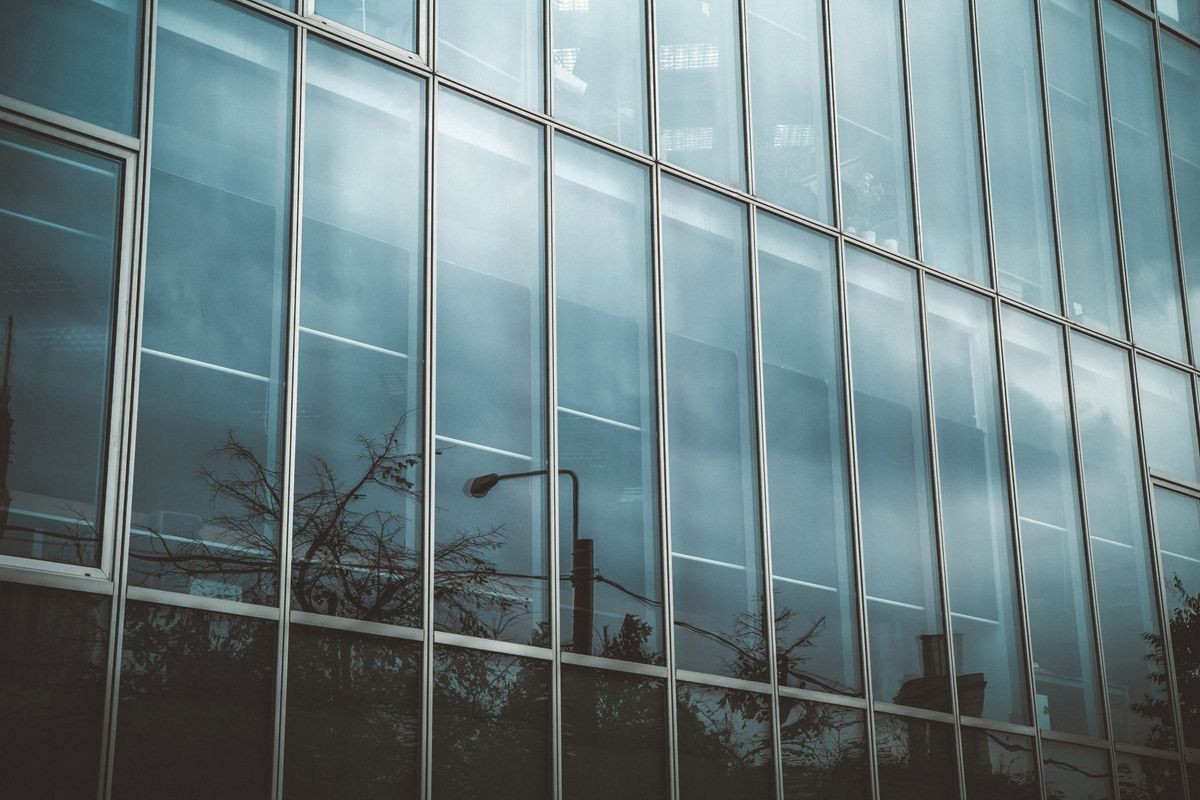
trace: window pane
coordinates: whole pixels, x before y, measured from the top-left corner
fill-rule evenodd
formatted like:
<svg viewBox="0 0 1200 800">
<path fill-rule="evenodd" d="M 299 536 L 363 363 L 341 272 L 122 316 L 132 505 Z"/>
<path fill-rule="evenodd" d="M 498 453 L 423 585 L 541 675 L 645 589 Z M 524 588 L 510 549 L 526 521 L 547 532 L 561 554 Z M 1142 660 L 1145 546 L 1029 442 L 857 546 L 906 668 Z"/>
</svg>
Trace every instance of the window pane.
<svg viewBox="0 0 1200 800">
<path fill-rule="evenodd" d="M 552 6 L 552 34 L 553 116 L 605 138 L 634 149 L 646 151 L 648 127 L 647 65 L 645 33 L 645 0 L 619 0 L 594 4 L 584 0 L 555 0 Z"/>
<path fill-rule="evenodd" d="M 294 509 L 292 603 L 299 610 L 415 626 L 421 625 L 420 506 L 414 493 L 420 484 L 421 298 L 422 285 L 423 83 L 402 73 L 317 40 L 308 49 L 300 322 L 296 492 Z"/>
<path fill-rule="evenodd" d="M 1118 742 L 1165 748 L 1175 745 L 1165 669 L 1155 662 L 1152 642 L 1162 639 L 1142 492 L 1141 466 L 1136 440 L 1128 359 L 1124 351 L 1074 333 L 1071 340 L 1077 411 L 1087 511 L 1113 733 Z"/>
<path fill-rule="evenodd" d="M 499 800 L 544 800 L 550 796 L 550 747 L 549 662 L 451 647 L 435 647 L 433 702 L 433 796 L 439 800 L 471 800 L 485 796 Z"/>
<path fill-rule="evenodd" d="M 670 495 L 677 664 L 680 668 L 763 681 L 768 680 L 762 608 L 762 572 L 750 340 L 746 215 L 742 205 L 669 179 L 662 186 L 664 298 L 670 467 Z"/>
<path fill-rule="evenodd" d="M 1057 326 L 1003 307 L 1004 352 L 1030 639 L 1034 664 L 1036 725 L 1044 729 L 1099 736 L 1102 725 L 1092 618 L 1085 563 L 1071 423 L 1068 410 L 1063 340 Z"/>
<path fill-rule="evenodd" d="M 1168 34 L 1160 38 L 1168 117 L 1176 206 L 1188 294 L 1187 301 L 1192 320 L 1192 342 L 1195 350 L 1200 351 L 1200 104 L 1195 99 L 1200 96 L 1200 49 Z M 1200 0 L 1195 0 L 1196 30 L 1200 34 Z M 1160 12 L 1167 0 L 1159 0 Z"/>
<path fill-rule="evenodd" d="M 648 800 L 667 796 L 666 715 L 666 690 L 665 681 L 617 672 L 564 665 L 562 671 L 563 796 L 583 800 L 609 800 L 614 797 Z"/>
<path fill-rule="evenodd" d="M 122 172 L 120 164 L 0 126 L 0 237 L 5 259 L 0 266 L 0 554 L 88 566 L 100 566 L 103 522 L 112 341 Z"/>
<path fill-rule="evenodd" d="M 315 13 L 410 51 L 416 49 L 417 0 L 316 0 Z"/>
<path fill-rule="evenodd" d="M 963 753 L 968 800 L 1037 800 L 1040 796 L 1034 747 L 1032 738 L 993 731 L 964 727 L 962 731 Z"/>
<path fill-rule="evenodd" d="M 1134 341 L 1143 346 L 1182 361 L 1187 355 L 1171 207 L 1156 65 L 1153 23 L 1111 2 L 1105 2 L 1103 15 L 1109 96 L 1119 190 L 1120 208 Z"/>
<path fill-rule="evenodd" d="M 1099 71 L 1095 13 L 1091 0 L 1049 0 L 1042 4 L 1046 61 L 1045 68 L 1048 82 L 1061 243 L 1069 317 L 1093 329 L 1119 336 L 1124 335 L 1108 156 L 1107 139 Z"/>
<path fill-rule="evenodd" d="M 1117 752 L 1117 776 L 1120 800 L 1174 800 L 1183 796 L 1179 764 L 1173 761 L 1138 756 Z"/>
<path fill-rule="evenodd" d="M 912 800 L 916 798 L 950 798 L 958 796 L 955 760 L 954 729 L 951 725 L 910 718 L 876 713 L 875 718 L 880 800 Z"/>
<path fill-rule="evenodd" d="M 774 796 L 770 696 L 743 691 L 680 682 L 677 689 L 678 701 L 679 795 L 690 800 L 723 800 L 734 797 L 750 800 L 764 800 Z"/>
<path fill-rule="evenodd" d="M 1060 311 L 1059 287 L 1053 231 L 1039 53 L 1033 0 L 1009 0 L 1005 2 L 984 2 L 976 5 L 986 127 L 993 234 L 999 286 L 1003 293 L 1052 312 Z"/>
<path fill-rule="evenodd" d="M 23 2 L 19 0 L 0 0 L 0 16 L 6 21 L 0 28 L 0 93 L 130 135 L 135 135 L 138 102 L 142 27 L 141 0 L 57 0 L 53 2 Z"/>
<path fill-rule="evenodd" d="M 310 800 L 351 797 L 369 799 L 414 796 L 419 792 L 420 738 L 419 699 L 421 645 L 415 642 L 292 624 L 289 640 L 284 793 L 289 799 Z"/>
<path fill-rule="evenodd" d="M 858 623 L 848 506 L 841 360 L 834 246 L 829 239 L 762 213 L 758 218 L 758 248 L 765 419 L 779 683 L 837 693 L 862 694 Z"/>
<path fill-rule="evenodd" d="M 865 800 L 869 795 L 869 781 L 863 712 L 829 705 L 780 697 L 784 796 L 790 800 Z"/>
<path fill-rule="evenodd" d="M 1043 755 L 1047 798 L 1086 798 L 1090 800 L 1112 800 L 1111 774 L 1108 751 L 1051 741 L 1043 741 Z"/>
<path fill-rule="evenodd" d="M 960 714 L 1007 722 L 1029 724 L 1029 702 L 1019 613 L 1011 520 L 1006 474 L 991 302 L 982 297 L 933 280 L 927 282 L 927 319 L 936 431 L 942 521 Z"/>
<path fill-rule="evenodd" d="M 1191 376 L 1146 358 L 1137 357 L 1137 377 L 1147 461 L 1151 470 L 1163 473 L 1194 482 L 1200 482 L 1200 447 L 1197 443 L 1195 408 Z"/>
<path fill-rule="evenodd" d="M 738 13 L 736 0 L 660 0 L 656 3 L 657 27 L 657 64 L 659 87 L 659 145 L 662 158 L 722 183 L 738 187 L 745 186 L 745 166 Z"/>
<path fill-rule="evenodd" d="M 529 643 L 539 636 L 548 617 L 545 423 L 545 303 L 543 243 L 543 149 L 540 129 L 448 91 L 438 96 L 437 143 L 437 436 L 436 591 L 438 628 L 466 634 Z"/>
<path fill-rule="evenodd" d="M 1200 36 L 1200 0 L 1156 0 L 1158 12 L 1161 17 L 1184 31 L 1194 36 Z"/>
<path fill-rule="evenodd" d="M 920 0 L 906 3 L 919 202 L 922 239 L 922 261 L 981 285 L 990 285 L 983 204 L 979 138 L 968 3 L 964 0 Z"/>
<path fill-rule="evenodd" d="M 271 788 L 274 675 L 277 636 L 275 624 L 255 619 L 130 601 L 126 608 L 113 787 L 113 795 L 122 798 L 156 798 L 191 795 L 239 800 L 265 797 Z"/>
<path fill-rule="evenodd" d="M 515 104 L 538 111 L 543 109 L 543 3 L 539 0 L 515 0 L 499 3 L 488 0 L 437 0 L 437 34 L 436 66 L 439 71 Z"/>
<path fill-rule="evenodd" d="M 1168 614 L 1174 666 L 1179 694 L 1178 703 L 1182 712 L 1183 738 L 1188 748 L 1200 747 L 1200 649 L 1196 646 L 1200 638 L 1200 522 L 1200 500 L 1156 486 L 1154 492 L 1160 563 Z M 1163 643 L 1155 642 L 1160 660 L 1164 649 Z"/>
<path fill-rule="evenodd" d="M 867 595 L 868 642 L 872 655 L 872 682 L 876 700 L 949 712 L 950 703 L 945 630 L 932 515 L 924 379 L 917 306 L 915 273 L 854 249 L 846 249 L 846 267 L 860 493 L 862 544 Z"/>
<path fill-rule="evenodd" d="M 287 283 L 291 130 L 292 34 L 288 28 L 227 4 L 204 0 L 164 0 L 160 3 L 152 163 L 130 576 L 131 584 L 265 604 L 275 603 L 278 551 L 281 377 L 285 288 Z"/>
<path fill-rule="evenodd" d="M 555 186 L 559 465 L 567 480 L 560 479 L 560 575 L 573 577 L 562 585 L 562 646 L 569 651 L 646 662 L 661 662 L 661 547 L 658 528 L 656 433 L 652 315 L 649 188 L 647 169 L 560 136 L 555 143 Z"/>
<path fill-rule="evenodd" d="M 898 10 L 894 0 L 840 0 L 830 4 L 836 74 L 838 152 L 844 218 L 842 224 L 846 232 L 899 253 L 914 255 L 912 211 L 905 104 L 901 61 Z"/>
<path fill-rule="evenodd" d="M 5 792 L 12 798 L 90 797 L 96 794 L 104 713 L 110 599 L 88 593 L 58 591 L 12 584 L 0 584 L 0 720 L 0 772 L 4 777 Z"/>
<path fill-rule="evenodd" d="M 826 92 L 825 51 L 823 19 L 820 0 L 747 0 L 746 9 L 756 195 L 799 213 L 828 223 L 832 216 L 829 117 Z"/>
</svg>

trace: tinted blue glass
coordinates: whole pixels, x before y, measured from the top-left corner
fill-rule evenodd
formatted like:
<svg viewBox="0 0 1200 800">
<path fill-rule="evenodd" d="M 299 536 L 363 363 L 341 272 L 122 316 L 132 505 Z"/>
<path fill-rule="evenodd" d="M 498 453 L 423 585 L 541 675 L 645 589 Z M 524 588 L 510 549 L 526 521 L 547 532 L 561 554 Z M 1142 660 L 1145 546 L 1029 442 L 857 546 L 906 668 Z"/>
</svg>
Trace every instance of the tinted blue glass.
<svg viewBox="0 0 1200 800">
<path fill-rule="evenodd" d="M 1156 0 L 1156 5 L 1160 17 L 1184 31 L 1194 36 L 1200 35 L 1200 0 Z"/>
<path fill-rule="evenodd" d="M 1114 797 L 1111 782 L 1111 769 L 1107 751 L 1053 741 L 1045 741 L 1043 745 L 1043 762 L 1047 797 L 1068 800 L 1076 798 L 1091 800 L 1110 800 Z"/>
<path fill-rule="evenodd" d="M 1200 640 L 1200 500 L 1156 485 L 1154 492 L 1155 516 L 1162 578 L 1171 640 L 1170 655 L 1175 671 L 1182 719 L 1182 734 L 1185 745 L 1192 748 L 1200 747 L 1200 649 L 1197 645 Z M 1160 664 L 1165 662 L 1165 644 L 1161 639 L 1153 642 Z"/>
<path fill-rule="evenodd" d="M 416 50 L 417 0 L 316 0 L 315 7 L 316 13 L 392 44 L 410 50 Z"/>
<path fill-rule="evenodd" d="M 1184 796 L 1181 781 L 1181 770 L 1177 762 L 1122 753 L 1117 753 L 1117 778 L 1120 800 L 1175 800 Z"/>
<path fill-rule="evenodd" d="M 963 727 L 961 731 L 967 800 L 1036 800 L 1041 797 L 1033 738 L 975 728 Z"/>
<path fill-rule="evenodd" d="M 541 112 L 543 104 L 543 2 L 539 0 L 511 0 L 501 3 L 484 0 L 441 0 L 436 4 L 437 28 L 436 66 L 438 70 L 506 100 Z"/>
<path fill-rule="evenodd" d="M 1099 57 L 1094 6 L 1091 0 L 1049 0 L 1042 4 L 1046 64 L 1062 254 L 1066 286 L 1067 316 L 1097 330 L 1120 336 L 1125 334 L 1119 280 L 1105 118 L 1099 74 Z"/>
<path fill-rule="evenodd" d="M 677 700 L 680 796 L 698 800 L 721 800 L 732 797 L 761 800 L 774 796 L 770 696 L 731 689 L 680 683 L 677 690 Z"/>
<path fill-rule="evenodd" d="M 869 782 L 863 711 L 782 697 L 780 701 L 781 748 L 784 796 L 790 800 L 865 800 L 869 795 Z"/>
<path fill-rule="evenodd" d="M 1185 362 L 1187 350 L 1167 170 L 1166 148 L 1163 136 L 1153 23 L 1111 2 L 1105 2 L 1103 16 L 1109 99 L 1114 140 L 1127 280 L 1135 343 Z"/>
<path fill-rule="evenodd" d="M 1196 99 L 1200 94 L 1200 49 L 1173 36 L 1161 36 L 1162 65 L 1167 105 L 1176 205 L 1188 293 L 1187 300 L 1191 319 L 1200 320 L 1200 103 Z M 1192 322 L 1192 341 L 1194 349 L 1200 349 L 1200 321 Z M 1197 26 L 1200 26 L 1200 3 L 1196 6 Z M 1158 7 L 1163 9 L 1163 0 Z"/>
<path fill-rule="evenodd" d="M 51 2 L 28 2 L 24 0 L 0 0 L 0 82 L 0 93 L 130 135 L 135 133 L 138 100 L 142 30 L 142 0 L 55 0 Z"/>
<path fill-rule="evenodd" d="M 213 0 L 164 0 L 158 5 L 157 64 L 135 480 L 130 579 L 131 584 L 261 603 L 273 603 L 277 592 L 282 378 L 284 303 L 288 254 L 293 42 L 290 28 L 235 6 Z"/>
<path fill-rule="evenodd" d="M 779 680 L 782 684 L 842 693 L 862 693 L 856 596 L 854 588 L 848 508 L 845 433 L 834 246 L 829 239 L 765 214 L 759 214 L 757 233 L 768 485 Z"/>
<path fill-rule="evenodd" d="M 1137 357 L 1137 378 L 1147 462 L 1150 470 L 1200 484 L 1200 446 L 1198 442 L 1192 379 L 1190 375 L 1143 357 Z"/>
<path fill-rule="evenodd" d="M 947 712 L 950 706 L 947 648 L 931 506 L 931 478 L 922 349 L 918 319 L 916 273 L 849 247 L 846 258 L 853 391 L 860 489 L 862 542 L 867 598 L 868 633 L 873 684 L 877 700 Z"/>
<path fill-rule="evenodd" d="M 952 798 L 958 796 L 956 760 L 953 725 L 876 713 L 876 748 L 879 776 L 879 792 L 881 800 L 914 800 L 918 798 Z"/>
<path fill-rule="evenodd" d="M 750 336 L 746 214 L 744 206 L 670 179 L 662 186 L 664 294 L 671 524 L 677 664 L 681 668 L 765 681 L 769 673 L 765 650 L 766 621 L 762 614 L 762 568 Z"/>
</svg>

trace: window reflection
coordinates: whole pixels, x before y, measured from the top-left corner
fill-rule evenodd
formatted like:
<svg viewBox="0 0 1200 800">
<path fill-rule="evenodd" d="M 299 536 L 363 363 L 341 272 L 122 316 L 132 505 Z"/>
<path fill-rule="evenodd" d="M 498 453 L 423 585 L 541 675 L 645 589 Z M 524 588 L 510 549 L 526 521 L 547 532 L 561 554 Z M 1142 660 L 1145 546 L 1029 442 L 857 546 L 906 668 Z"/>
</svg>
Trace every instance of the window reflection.
<svg viewBox="0 0 1200 800">
<path fill-rule="evenodd" d="M 436 647 L 435 652 L 433 702 L 433 797 L 441 799 L 490 797 L 499 800 L 542 800 L 549 798 L 549 662 L 451 647 Z"/>
<path fill-rule="evenodd" d="M 1160 16 L 1180 29 L 1194 36 L 1200 36 L 1200 0 L 1156 0 L 1157 8 Z"/>
<path fill-rule="evenodd" d="M 113 795 L 123 798 L 155 798 L 194 795 L 242 800 L 267 796 L 271 781 L 274 674 L 277 635 L 275 624 L 254 619 L 129 601 L 126 611 L 113 785 Z"/>
<path fill-rule="evenodd" d="M 743 691 L 680 682 L 677 688 L 677 708 L 680 796 L 695 800 L 721 800 L 732 797 L 765 800 L 774 794 L 770 700 L 769 696 Z"/>
<path fill-rule="evenodd" d="M 1120 800 L 1172 800 L 1183 797 L 1180 769 L 1177 762 L 1117 752 L 1117 780 Z"/>
<path fill-rule="evenodd" d="M 367 799 L 415 796 L 419 790 L 419 689 L 421 662 L 420 643 L 293 624 L 289 638 L 284 796 L 306 800 L 352 797 Z"/>
<path fill-rule="evenodd" d="M 120 164 L 5 127 L 0 127 L 0 237 L 4 260 L 0 267 L 0 554 L 85 566 L 100 566 L 106 474 L 110 379 L 122 170 Z"/>
<path fill-rule="evenodd" d="M 510 0 L 506 2 L 492 2 L 488 0 L 440 0 L 435 5 L 437 28 L 436 66 L 439 71 L 521 106 L 541 112 L 543 104 L 543 2 L 539 0 Z"/>
<path fill-rule="evenodd" d="M 382 40 L 408 50 L 416 50 L 417 0 L 316 0 L 314 11 L 318 14 Z"/>
<path fill-rule="evenodd" d="M 1200 747 L 1200 500 L 1157 486 L 1154 490 L 1154 498 L 1162 581 L 1167 605 L 1171 650 L 1179 696 L 1177 701 L 1182 714 L 1184 744 L 1192 748 Z M 1159 638 L 1152 641 L 1156 651 L 1156 662 L 1160 668 L 1164 665 L 1165 643 Z M 1160 700 L 1158 709 L 1150 709 L 1163 714 L 1170 712 Z"/>
<path fill-rule="evenodd" d="M 291 133 L 292 32 L 262 16 L 213 0 L 165 0 L 159 5 L 155 110 L 150 198 L 130 575 L 130 584 L 257 603 L 273 604 L 277 592 L 284 291 L 286 282 Z"/>
<path fill-rule="evenodd" d="M 1195 402 L 1190 375 L 1140 356 L 1136 360 L 1136 373 L 1147 462 L 1151 470 L 1200 484 L 1200 446 L 1198 442 L 1195 411 Z"/>
<path fill-rule="evenodd" d="M 1187 290 L 1187 303 L 1193 320 L 1200 318 L 1200 116 L 1196 99 L 1200 94 L 1200 49 L 1172 35 L 1164 35 L 1159 38 L 1162 61 L 1162 75 L 1165 87 L 1176 206 Z M 1190 6 L 1195 31 L 1200 34 L 1200 0 L 1182 0 L 1185 6 Z M 1200 325 L 1192 323 L 1192 342 L 1194 350 L 1200 350 Z M 1168 3 L 1176 0 L 1158 0 L 1160 13 Z"/>
<path fill-rule="evenodd" d="M 1033 740 L 1022 736 L 994 731 L 963 727 L 962 732 L 963 756 L 968 800 L 1038 800 L 1040 794 Z"/>
<path fill-rule="evenodd" d="M 914 800 L 918 798 L 952 798 L 958 796 L 956 757 L 953 726 L 919 719 L 876 713 L 875 722 L 879 780 L 879 792 L 881 800 Z"/>
<path fill-rule="evenodd" d="M 543 241 L 542 129 L 444 90 L 437 99 L 437 392 L 436 626 L 468 635 L 547 645 L 547 575 L 549 563 L 546 511 L 545 304 Z"/>
<path fill-rule="evenodd" d="M 790 800 L 865 800 L 869 795 L 869 781 L 863 712 L 824 704 L 780 697 L 780 706 L 784 796 Z"/>
<path fill-rule="evenodd" d="M 1047 800 L 1074 800 L 1081 797 L 1090 800 L 1112 800 L 1111 773 L 1108 752 L 1100 750 L 1052 741 L 1043 741 L 1043 754 Z"/>
</svg>

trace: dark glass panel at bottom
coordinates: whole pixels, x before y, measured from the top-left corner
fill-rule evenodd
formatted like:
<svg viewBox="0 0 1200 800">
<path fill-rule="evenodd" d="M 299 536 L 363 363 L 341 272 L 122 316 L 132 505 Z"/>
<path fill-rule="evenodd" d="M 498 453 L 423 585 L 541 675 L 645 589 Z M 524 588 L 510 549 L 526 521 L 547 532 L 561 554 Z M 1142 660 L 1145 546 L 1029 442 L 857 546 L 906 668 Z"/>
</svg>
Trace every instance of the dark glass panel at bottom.
<svg viewBox="0 0 1200 800">
<path fill-rule="evenodd" d="M 419 642 L 304 626 L 291 626 L 288 671 L 284 796 L 292 800 L 353 797 L 362 800 L 416 796 L 419 790 L 419 699 L 421 646 Z"/>
<path fill-rule="evenodd" d="M 435 652 L 433 699 L 433 796 L 438 799 L 487 797 L 491 800 L 536 800 L 550 796 L 550 749 L 549 662 L 453 647 L 436 647 Z"/>
<path fill-rule="evenodd" d="M 563 795 L 574 800 L 608 800 L 615 797 L 632 800 L 636 798 L 661 798 L 667 795 L 666 714 L 666 690 L 663 680 L 622 673 L 566 665 L 562 667 Z"/>
<path fill-rule="evenodd" d="M 123 800 L 208 798 L 260 800 L 269 793 L 272 768 L 274 669 L 276 650 L 276 624 L 251 618 L 132 601 L 127 604 L 119 699 L 113 795 Z"/>
<path fill-rule="evenodd" d="M 109 599 L 101 596 L 0 583 L 0 795 L 13 800 L 28 798 L 66 798 L 94 796 L 97 784 L 103 716 L 109 613 Z"/>
<path fill-rule="evenodd" d="M 1119 800 L 1182 800 L 1184 796 L 1179 764 L 1174 761 L 1117 753 L 1117 779 L 1119 790 Z"/>
<path fill-rule="evenodd" d="M 923 720 L 876 713 L 876 731 L 880 800 L 929 800 L 958 797 L 958 790 L 956 778 L 954 732 L 952 725 Z"/>
<path fill-rule="evenodd" d="M 770 700 L 768 696 L 746 691 L 679 683 L 677 701 L 680 796 L 689 800 L 712 800 L 768 798 L 773 796 L 773 777 Z"/>
<path fill-rule="evenodd" d="M 784 798 L 788 800 L 861 800 L 870 796 L 863 713 L 857 710 L 781 697 L 780 706 Z"/>
<path fill-rule="evenodd" d="M 1032 739 L 1024 736 L 964 727 L 962 731 L 963 757 L 968 800 L 1037 800 L 1040 796 L 1037 775 L 1036 758 Z"/>
<path fill-rule="evenodd" d="M 1043 741 L 1044 770 L 1047 800 L 1113 800 L 1109 757 L 1107 751 L 1052 741 Z"/>
</svg>

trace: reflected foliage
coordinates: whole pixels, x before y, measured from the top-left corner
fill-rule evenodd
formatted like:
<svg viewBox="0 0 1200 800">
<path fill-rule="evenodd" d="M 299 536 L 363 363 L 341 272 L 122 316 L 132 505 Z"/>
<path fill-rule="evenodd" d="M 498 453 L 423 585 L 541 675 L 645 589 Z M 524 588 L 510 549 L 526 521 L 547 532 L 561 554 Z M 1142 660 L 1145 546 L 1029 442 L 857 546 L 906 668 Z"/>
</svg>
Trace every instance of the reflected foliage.
<svg viewBox="0 0 1200 800">
<path fill-rule="evenodd" d="M 1040 796 L 1033 742 L 1028 737 L 965 727 L 962 731 L 964 765 L 968 797 L 972 800 L 1037 800 Z"/>
<path fill-rule="evenodd" d="M 956 776 L 954 734 L 952 726 L 923 720 L 876 714 L 876 733 L 880 796 L 882 800 L 914 800 L 918 798 L 950 798 L 958 795 Z"/>
<path fill-rule="evenodd" d="M 1172 609 L 1168 618 L 1171 640 L 1171 647 L 1179 696 L 1178 701 L 1182 716 L 1184 741 L 1192 748 L 1200 744 L 1200 593 L 1194 595 L 1187 592 L 1182 579 L 1177 574 L 1168 590 L 1168 601 Z M 1153 650 L 1145 658 L 1154 665 L 1149 673 L 1151 681 L 1158 685 L 1160 691 L 1154 696 L 1147 696 L 1133 707 L 1137 713 L 1153 721 L 1153 728 L 1146 742 L 1148 746 L 1169 750 L 1174 744 L 1171 722 L 1172 712 L 1167 684 L 1166 645 L 1164 637 L 1158 634 L 1144 634 Z"/>
<path fill-rule="evenodd" d="M 869 788 L 862 712 L 816 703 L 780 697 L 780 702 L 784 795 L 791 800 L 860 800 L 869 796 Z"/>
<path fill-rule="evenodd" d="M 678 729 L 680 795 L 689 799 L 726 798 L 769 798 L 773 791 L 771 721 L 768 696 L 750 692 L 682 683 L 678 687 L 677 721 Z"/>
<path fill-rule="evenodd" d="M 1182 797 L 1181 774 L 1177 763 L 1160 759 L 1142 757 L 1121 753 L 1117 753 L 1117 777 L 1120 800 L 1175 800 Z"/>
</svg>

